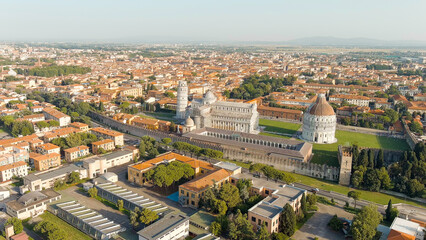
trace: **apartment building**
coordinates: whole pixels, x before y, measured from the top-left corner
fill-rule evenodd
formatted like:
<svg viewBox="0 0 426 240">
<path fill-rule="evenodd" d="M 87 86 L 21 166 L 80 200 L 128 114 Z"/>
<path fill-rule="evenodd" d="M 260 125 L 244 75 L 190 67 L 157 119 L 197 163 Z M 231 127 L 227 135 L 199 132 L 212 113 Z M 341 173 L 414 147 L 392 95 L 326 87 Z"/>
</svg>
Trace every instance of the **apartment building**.
<svg viewBox="0 0 426 240">
<path fill-rule="evenodd" d="M 51 119 L 59 122 L 59 125 L 62 127 L 69 125 L 71 122 L 71 117 L 55 109 L 48 107 L 43 109 L 43 113 L 46 119 Z"/>
<path fill-rule="evenodd" d="M 0 182 L 3 182 L 11 180 L 14 176 L 21 177 L 27 176 L 28 174 L 28 164 L 22 161 L 18 161 L 13 163 L 1 166 L 0 167 Z"/>
<path fill-rule="evenodd" d="M 104 139 L 110 139 L 114 141 L 115 146 L 123 146 L 124 144 L 124 134 L 119 132 L 107 129 L 100 127 L 96 127 L 98 128 L 92 128 L 90 131 L 91 133 L 95 135 L 99 138 L 101 137 Z"/>
<path fill-rule="evenodd" d="M 82 146 L 79 146 L 67 149 L 64 150 L 65 158 L 65 159 L 67 162 L 71 162 L 82 157 L 86 156 L 90 154 L 89 149 L 90 148 L 84 145 L 80 145 Z"/>
<path fill-rule="evenodd" d="M 205 192 L 214 185 L 220 188 L 224 184 L 229 182 L 229 178 L 231 175 L 231 173 L 224 169 L 219 169 L 199 178 L 194 179 L 179 186 L 179 203 L 183 206 L 194 208 L 198 208 L 200 199 L 203 197 Z"/>
<path fill-rule="evenodd" d="M 35 114 L 31 115 L 28 115 L 24 116 L 18 120 L 24 120 L 29 121 L 33 123 L 39 122 L 41 121 L 45 121 L 45 116 L 42 114 Z"/>
<path fill-rule="evenodd" d="M 159 120 L 155 119 L 152 119 L 142 118 L 139 117 L 132 120 L 132 125 L 138 126 L 147 129 L 165 131 L 169 131 L 170 129 L 171 122 L 167 121 Z"/>
<path fill-rule="evenodd" d="M 51 168 L 56 167 L 61 165 L 61 156 L 59 153 L 53 152 L 54 153 L 50 153 L 43 155 L 37 154 L 39 155 L 34 155 L 31 157 L 34 164 L 35 169 L 38 171 L 42 171 L 47 170 Z"/>
<path fill-rule="evenodd" d="M 92 153 L 97 154 L 101 153 L 100 152 L 100 149 L 102 149 L 106 151 L 111 151 L 115 149 L 115 145 L 113 140 L 109 139 L 106 139 L 102 140 L 95 142 L 92 143 Z"/>
<path fill-rule="evenodd" d="M 260 116 L 275 119 L 287 119 L 299 121 L 302 119 L 303 112 L 299 110 L 295 110 L 282 108 L 271 107 L 265 106 L 261 105 L 263 106 L 258 106 L 257 110 L 258 110 Z"/>
<path fill-rule="evenodd" d="M 78 122 L 74 122 L 70 124 L 70 128 L 71 127 L 81 130 L 83 132 L 85 132 L 89 130 L 89 125 L 88 125 L 84 123 Z"/>
<path fill-rule="evenodd" d="M 139 240 L 173 240 L 184 239 L 189 236 L 189 218 L 182 215 L 169 214 L 150 225 L 137 232 L 139 236 Z"/>
<path fill-rule="evenodd" d="M 211 164 L 207 162 L 199 160 L 189 157 L 181 155 L 176 153 L 169 152 L 161 155 L 153 159 L 146 161 L 133 164 L 128 166 L 128 181 L 134 183 L 141 186 L 145 184 L 147 180 L 145 176 L 145 173 L 152 169 L 161 164 L 166 164 L 170 163 L 174 161 L 178 161 L 182 163 L 185 163 L 190 165 L 194 171 L 194 178 L 199 177 L 197 176 L 203 175 L 216 170 L 216 168 Z"/>
<path fill-rule="evenodd" d="M 369 97 L 357 95 L 333 95 L 329 97 L 329 101 L 332 102 L 337 102 L 342 103 L 340 102 L 346 101 L 350 104 L 361 106 L 368 107 L 371 100 Z"/>
<path fill-rule="evenodd" d="M 47 144 L 43 144 L 36 147 L 37 152 L 44 155 L 47 154 L 55 153 L 60 154 L 60 147 L 51 143 L 45 143 Z"/>
<path fill-rule="evenodd" d="M 298 215 L 301 205 L 301 200 L 303 196 L 307 191 L 302 189 L 287 185 L 283 185 L 282 187 L 276 186 L 273 188 L 266 186 L 257 186 L 253 185 L 251 194 L 256 193 L 261 195 L 265 198 L 260 202 L 248 210 L 248 219 L 255 229 L 260 228 L 264 223 L 269 233 L 279 232 L 280 216 L 284 206 L 288 203 Z"/>
<path fill-rule="evenodd" d="M 119 96 L 124 97 L 130 96 L 137 97 L 143 96 L 143 87 L 121 87 L 119 92 Z"/>
<path fill-rule="evenodd" d="M 45 189 L 47 190 L 29 192 L 23 195 L 16 200 L 11 201 L 6 203 L 6 212 L 13 217 L 23 220 L 24 219 L 35 217 L 43 213 L 47 210 L 47 205 L 50 203 L 61 199 L 61 195 L 53 190 L 49 189 Z"/>
</svg>

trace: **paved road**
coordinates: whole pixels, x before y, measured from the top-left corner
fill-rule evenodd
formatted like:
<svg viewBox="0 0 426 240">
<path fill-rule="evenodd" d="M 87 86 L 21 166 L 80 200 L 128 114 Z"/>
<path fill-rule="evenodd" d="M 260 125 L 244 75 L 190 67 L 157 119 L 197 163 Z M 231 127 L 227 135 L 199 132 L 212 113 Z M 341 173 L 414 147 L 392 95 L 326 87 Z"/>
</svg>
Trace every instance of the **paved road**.
<svg viewBox="0 0 426 240">
<path fill-rule="evenodd" d="M 353 214 L 348 213 L 339 207 L 326 205 L 318 203 L 318 210 L 292 237 L 292 239 L 303 240 L 311 240 L 316 237 L 320 240 L 332 240 L 345 239 L 343 232 L 336 232 L 330 229 L 327 225 L 330 220 L 334 214 L 341 218 L 343 217 L 350 220 L 353 218 Z"/>
</svg>

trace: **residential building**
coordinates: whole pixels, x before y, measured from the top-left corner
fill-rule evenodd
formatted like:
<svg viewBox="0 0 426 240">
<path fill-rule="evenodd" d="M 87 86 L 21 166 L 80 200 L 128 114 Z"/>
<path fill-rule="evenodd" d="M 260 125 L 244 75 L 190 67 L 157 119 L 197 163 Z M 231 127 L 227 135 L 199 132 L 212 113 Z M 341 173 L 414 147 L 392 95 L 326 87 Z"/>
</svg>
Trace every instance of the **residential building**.
<svg viewBox="0 0 426 240">
<path fill-rule="evenodd" d="M 64 150 L 65 158 L 65 159 L 67 162 L 71 162 L 82 157 L 86 156 L 90 154 L 89 149 L 90 148 L 84 145 L 80 145 L 82 146 L 79 146 L 67 149 Z"/>
<path fill-rule="evenodd" d="M 206 191 L 214 185 L 218 187 L 222 187 L 224 183 L 228 183 L 231 173 L 224 169 L 220 169 L 209 173 L 199 178 L 194 179 L 179 186 L 179 203 L 183 206 L 194 208 L 198 208 L 199 204 L 200 198 L 204 196 L 205 191 Z"/>
<path fill-rule="evenodd" d="M 42 171 L 47 170 L 51 168 L 56 167 L 61 165 L 61 156 L 59 153 L 53 152 L 54 153 L 49 153 L 44 155 L 40 155 L 33 157 L 32 158 L 34 165 L 35 169 L 38 171 Z"/>
<path fill-rule="evenodd" d="M 422 240 L 425 238 L 426 234 L 426 223 L 421 221 L 404 219 L 402 218 L 396 217 L 393 221 L 390 227 L 390 231 L 388 236 L 387 239 L 390 240 L 402 239 L 405 240 Z"/>
<path fill-rule="evenodd" d="M 115 145 L 113 140 L 109 139 L 106 139 L 102 140 L 95 142 L 92 143 L 92 151 L 94 154 L 98 154 L 100 153 L 100 149 L 102 149 L 106 151 L 111 151 L 115 149 Z"/>
<path fill-rule="evenodd" d="M 147 181 L 145 175 L 145 173 L 152 169 L 161 164 L 166 164 L 170 163 L 174 161 L 180 161 L 178 162 L 189 164 L 194 170 L 194 178 L 212 171 L 217 169 L 211 164 L 205 161 L 198 160 L 193 158 L 181 155 L 176 153 L 169 152 L 164 154 L 160 155 L 153 159 L 147 161 L 141 162 L 136 163 L 128 166 L 128 181 L 134 183 L 138 185 L 144 185 Z"/>
<path fill-rule="evenodd" d="M 84 123 L 78 122 L 74 122 L 70 124 L 70 127 L 73 127 L 82 131 L 83 132 L 85 132 L 89 130 L 89 125 L 88 125 Z"/>
<path fill-rule="evenodd" d="M 189 236 L 189 218 L 182 215 L 168 214 L 152 224 L 144 228 L 138 232 L 139 240 L 174 240 L 183 239 Z"/>
<path fill-rule="evenodd" d="M 59 125 L 62 127 L 69 125 L 71 122 L 71 117 L 55 109 L 47 107 L 49 108 L 43 108 L 43 113 L 46 119 L 52 119 L 59 122 Z"/>
<path fill-rule="evenodd" d="M 103 128 L 99 127 L 95 128 L 92 128 L 90 131 L 99 138 L 100 137 L 104 138 L 105 139 L 110 139 L 114 141 L 115 146 L 123 146 L 124 144 L 124 134 L 119 132 Z"/>
<path fill-rule="evenodd" d="M 37 152 L 44 155 L 47 154 L 55 153 L 60 154 L 60 147 L 51 143 L 45 143 L 47 144 L 43 144 L 36 147 Z"/>
<path fill-rule="evenodd" d="M 258 110 L 260 116 L 273 119 L 286 119 L 300 121 L 302 118 L 303 112 L 299 110 L 295 110 L 282 108 L 263 106 L 258 106 L 257 110 Z"/>
<path fill-rule="evenodd" d="M 33 191 L 25 194 L 16 200 L 11 201 L 6 203 L 6 212 L 13 217 L 23 220 L 24 219 L 35 217 L 43 213 L 47 210 L 47 205 L 50 203 L 61 199 L 61 195 L 53 190 L 49 189 L 39 191 Z"/>
<path fill-rule="evenodd" d="M 27 176 L 28 174 L 28 164 L 22 161 L 18 161 L 13 163 L 1 166 L 0 167 L 0 182 L 3 182 L 11 180 L 14 176 L 21 177 Z"/>
</svg>

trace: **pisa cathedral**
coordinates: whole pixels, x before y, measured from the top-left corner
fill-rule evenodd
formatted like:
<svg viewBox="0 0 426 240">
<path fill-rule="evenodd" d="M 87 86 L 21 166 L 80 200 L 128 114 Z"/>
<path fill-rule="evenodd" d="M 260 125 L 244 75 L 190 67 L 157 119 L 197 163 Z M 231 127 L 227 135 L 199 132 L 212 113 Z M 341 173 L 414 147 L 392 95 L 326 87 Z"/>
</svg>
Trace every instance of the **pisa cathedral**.
<svg viewBox="0 0 426 240">
<path fill-rule="evenodd" d="M 180 81 L 178 87 L 178 100 L 177 105 L 176 118 L 183 120 L 186 119 L 185 126 L 189 131 L 207 127 L 240 132 L 257 134 L 258 132 L 259 115 L 257 111 L 257 104 L 233 102 L 219 101 L 212 91 L 207 91 L 204 97 L 200 99 L 193 99 L 190 106 L 188 106 L 188 88 L 185 81 Z"/>
</svg>

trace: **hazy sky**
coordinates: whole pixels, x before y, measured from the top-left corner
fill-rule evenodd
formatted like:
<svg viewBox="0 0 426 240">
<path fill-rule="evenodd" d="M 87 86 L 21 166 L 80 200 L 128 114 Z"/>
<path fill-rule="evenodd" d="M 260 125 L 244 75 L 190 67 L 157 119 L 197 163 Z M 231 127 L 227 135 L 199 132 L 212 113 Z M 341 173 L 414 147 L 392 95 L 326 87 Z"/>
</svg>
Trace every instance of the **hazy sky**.
<svg viewBox="0 0 426 240">
<path fill-rule="evenodd" d="M 426 0 L 259 0 L 255 1 L 247 0 L 149 0 L 0 0 L 0 40 L 66 40 L 70 41 L 81 40 L 128 41 L 136 40 L 145 41 L 165 40 L 174 41 L 282 41 L 305 37 L 328 36 L 348 38 L 361 37 L 385 40 L 417 40 L 426 41 Z"/>
</svg>

